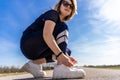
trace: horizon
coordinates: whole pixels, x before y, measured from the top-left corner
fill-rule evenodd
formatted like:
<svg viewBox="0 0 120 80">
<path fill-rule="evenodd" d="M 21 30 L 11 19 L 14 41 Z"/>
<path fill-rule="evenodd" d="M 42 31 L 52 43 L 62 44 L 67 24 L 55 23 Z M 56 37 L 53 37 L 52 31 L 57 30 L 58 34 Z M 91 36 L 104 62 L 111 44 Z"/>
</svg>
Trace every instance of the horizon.
<svg viewBox="0 0 120 80">
<path fill-rule="evenodd" d="M 72 52 L 72 56 L 78 60 L 78 65 L 119 65 L 120 58 L 120 14 L 119 6 L 120 8 L 120 1 L 118 0 L 102 0 L 98 1 L 94 0 L 88 1 L 90 0 L 77 0 L 78 8 L 78 14 L 74 16 L 71 20 L 67 22 L 68 28 L 69 26 L 69 37 L 68 48 L 70 48 Z M 0 56 L 0 66 L 21 66 L 28 61 L 28 59 L 24 57 L 20 49 L 20 39 L 22 35 L 22 32 L 39 16 L 46 11 L 52 9 L 52 7 L 56 4 L 58 0 L 24 0 L 9 0 L 11 1 L 5 0 L 1 0 L 0 3 L 0 9 L 1 13 L 0 18 Z"/>
</svg>

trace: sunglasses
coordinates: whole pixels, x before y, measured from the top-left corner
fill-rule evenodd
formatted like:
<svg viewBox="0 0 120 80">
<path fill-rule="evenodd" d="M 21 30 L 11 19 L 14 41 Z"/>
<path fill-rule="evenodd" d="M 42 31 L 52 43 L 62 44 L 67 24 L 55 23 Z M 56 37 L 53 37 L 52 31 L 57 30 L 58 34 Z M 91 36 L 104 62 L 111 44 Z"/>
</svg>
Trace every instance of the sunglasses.
<svg viewBox="0 0 120 80">
<path fill-rule="evenodd" d="M 68 6 L 73 10 L 74 9 L 74 5 L 73 4 L 69 4 L 67 1 L 63 1 L 62 3 L 64 7 L 68 7 Z"/>
</svg>

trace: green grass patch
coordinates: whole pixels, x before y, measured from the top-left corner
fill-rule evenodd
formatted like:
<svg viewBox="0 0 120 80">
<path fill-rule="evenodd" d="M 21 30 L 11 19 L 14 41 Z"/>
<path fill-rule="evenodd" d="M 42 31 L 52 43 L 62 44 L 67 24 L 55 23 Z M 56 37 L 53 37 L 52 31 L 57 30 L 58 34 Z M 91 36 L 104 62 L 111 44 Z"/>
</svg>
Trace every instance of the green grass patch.
<svg viewBox="0 0 120 80">
<path fill-rule="evenodd" d="M 90 65 L 86 66 L 86 64 L 84 67 L 94 68 L 98 68 L 111 69 L 115 69 L 120 70 L 120 65 L 99 65 L 93 66 L 95 65 Z"/>
</svg>

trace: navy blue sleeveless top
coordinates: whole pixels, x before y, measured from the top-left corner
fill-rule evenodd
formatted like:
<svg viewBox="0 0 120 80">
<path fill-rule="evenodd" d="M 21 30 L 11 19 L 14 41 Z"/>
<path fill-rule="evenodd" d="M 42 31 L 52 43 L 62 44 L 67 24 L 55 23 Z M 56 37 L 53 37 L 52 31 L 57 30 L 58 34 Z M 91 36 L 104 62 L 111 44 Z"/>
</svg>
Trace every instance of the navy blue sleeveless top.
<svg viewBox="0 0 120 80">
<path fill-rule="evenodd" d="M 65 30 L 69 31 L 68 30 L 68 27 L 65 23 L 60 21 L 60 18 L 58 12 L 54 10 L 50 10 L 46 12 L 41 15 L 28 27 L 23 33 L 23 35 L 30 34 L 32 32 L 41 31 L 41 36 L 43 31 L 44 25 L 46 20 L 50 20 L 56 23 L 53 33 L 54 37 L 56 38 L 57 35 L 61 32 Z"/>
</svg>

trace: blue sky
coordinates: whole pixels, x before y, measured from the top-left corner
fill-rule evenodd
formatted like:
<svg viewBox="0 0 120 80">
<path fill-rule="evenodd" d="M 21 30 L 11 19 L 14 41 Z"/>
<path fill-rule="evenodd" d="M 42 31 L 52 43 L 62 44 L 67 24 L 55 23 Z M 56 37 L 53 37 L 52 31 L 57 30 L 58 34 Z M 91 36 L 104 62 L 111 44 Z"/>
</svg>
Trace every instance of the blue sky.
<svg viewBox="0 0 120 80">
<path fill-rule="evenodd" d="M 68 46 L 72 51 L 72 56 L 78 60 L 78 64 L 81 65 L 93 65 L 114 64 L 119 64 L 120 58 L 120 31 L 120 11 L 119 9 L 120 5 L 120 1 L 118 0 L 77 0 L 78 6 L 78 14 L 74 16 L 74 18 L 68 22 L 67 23 L 69 27 L 69 42 Z M 41 14 L 46 11 L 50 9 L 56 4 L 58 0 L 0 0 L 0 50 L 0 65 L 5 66 L 22 66 L 25 62 L 29 61 L 22 54 L 19 47 L 21 45 L 19 44 L 22 33 L 27 26 L 28 26 Z"/>
</svg>

